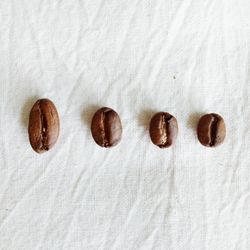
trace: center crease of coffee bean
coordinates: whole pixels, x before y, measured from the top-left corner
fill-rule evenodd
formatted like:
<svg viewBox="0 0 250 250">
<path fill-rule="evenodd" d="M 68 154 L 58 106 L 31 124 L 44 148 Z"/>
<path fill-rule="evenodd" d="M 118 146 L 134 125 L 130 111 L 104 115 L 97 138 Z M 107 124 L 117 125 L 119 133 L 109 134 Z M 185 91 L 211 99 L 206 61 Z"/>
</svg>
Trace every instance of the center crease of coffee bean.
<svg viewBox="0 0 250 250">
<path fill-rule="evenodd" d="M 43 149 L 47 151 L 49 150 L 48 146 L 46 145 L 47 143 L 47 138 L 46 134 L 47 128 L 47 122 L 44 116 L 41 106 L 40 102 L 39 105 L 40 116 L 41 122 L 41 145 L 42 143 L 41 149 Z"/>
<path fill-rule="evenodd" d="M 109 136 L 110 138 L 109 133 L 109 128 L 108 130 L 109 126 L 109 120 L 107 116 L 109 114 L 107 113 L 111 111 L 107 110 L 103 112 L 103 132 L 104 130 L 103 145 L 104 147 L 108 147 L 109 145 L 109 138 L 110 140 Z"/>
<path fill-rule="evenodd" d="M 162 125 L 161 123 L 162 127 L 162 129 L 161 127 L 162 131 L 161 144 L 165 145 L 167 141 L 167 137 L 168 139 L 167 135 L 167 131 L 166 120 L 164 115 L 162 115 Z"/>
<path fill-rule="evenodd" d="M 214 114 L 213 116 L 213 120 L 211 125 L 211 129 L 210 136 L 211 137 L 209 145 L 211 146 L 215 145 L 215 142 L 217 134 L 217 125 L 219 120 L 218 119 Z"/>
<path fill-rule="evenodd" d="M 168 132 L 169 122 L 172 118 L 172 116 L 167 117 L 166 115 L 162 115 L 162 127 L 163 135 L 161 139 L 161 143 L 160 147 L 165 147 L 168 142 Z"/>
</svg>

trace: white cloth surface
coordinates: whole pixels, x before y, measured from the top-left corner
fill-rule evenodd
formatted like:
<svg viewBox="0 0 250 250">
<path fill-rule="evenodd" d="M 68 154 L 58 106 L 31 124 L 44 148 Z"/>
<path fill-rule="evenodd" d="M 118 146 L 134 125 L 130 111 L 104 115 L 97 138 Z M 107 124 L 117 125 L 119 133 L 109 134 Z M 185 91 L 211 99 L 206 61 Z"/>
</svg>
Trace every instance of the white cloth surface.
<svg viewBox="0 0 250 250">
<path fill-rule="evenodd" d="M 111 250 L 115 249 L 124 250 L 176 250 L 250 250 L 250 102 L 250 61 L 250 0 L 26 0 L 0 0 L 0 7 L 0 213 L 0 250 Z M 30 147 L 27 134 L 28 113 L 37 98 L 49 98 L 56 104 L 61 120 L 61 132 L 57 145 L 50 151 L 41 155 L 36 154 Z M 90 122 L 95 110 L 105 105 L 116 110 L 120 115 L 124 129 L 121 144 L 111 149 L 102 149 L 94 143 L 90 131 Z M 167 111 L 177 117 L 179 125 L 179 135 L 175 146 L 169 149 L 159 149 L 151 143 L 148 133 L 148 124 L 153 113 L 158 111 Z M 216 112 L 224 116 L 227 126 L 227 139 L 221 147 L 214 149 L 203 148 L 197 140 L 195 128 L 199 117 L 206 112 Z"/>
</svg>

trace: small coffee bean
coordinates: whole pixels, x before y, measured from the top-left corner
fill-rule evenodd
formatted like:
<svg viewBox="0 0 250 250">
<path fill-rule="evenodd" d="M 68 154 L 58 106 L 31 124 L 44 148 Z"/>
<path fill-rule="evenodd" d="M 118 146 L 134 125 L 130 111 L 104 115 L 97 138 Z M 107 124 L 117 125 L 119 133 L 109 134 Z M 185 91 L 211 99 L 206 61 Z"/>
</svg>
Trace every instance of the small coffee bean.
<svg viewBox="0 0 250 250">
<path fill-rule="evenodd" d="M 93 117 L 91 126 L 91 130 L 93 138 L 98 145 L 106 148 L 114 146 L 118 144 L 121 139 L 122 133 L 122 126 L 121 121 L 118 114 L 113 110 L 110 108 L 104 107 L 96 111 Z"/>
<path fill-rule="evenodd" d="M 165 112 L 159 112 L 154 115 L 151 120 L 149 129 L 151 140 L 155 145 L 161 148 L 165 148 L 169 147 L 174 144 L 178 134 L 178 124 L 176 118 L 170 114 Z"/>
<path fill-rule="evenodd" d="M 217 114 L 211 113 L 212 114 L 207 114 L 201 117 L 198 124 L 197 131 L 198 138 L 201 144 L 207 147 L 215 147 L 223 143 L 224 140 L 226 136 L 226 126 L 224 120 L 221 116 Z"/>
<path fill-rule="evenodd" d="M 30 112 L 28 130 L 29 137 L 30 143 L 33 149 L 38 153 L 42 153 L 49 150 L 53 147 L 57 140 L 59 135 L 60 126 L 59 117 L 57 110 L 53 102 L 47 99 L 40 99 L 35 103 Z"/>
</svg>

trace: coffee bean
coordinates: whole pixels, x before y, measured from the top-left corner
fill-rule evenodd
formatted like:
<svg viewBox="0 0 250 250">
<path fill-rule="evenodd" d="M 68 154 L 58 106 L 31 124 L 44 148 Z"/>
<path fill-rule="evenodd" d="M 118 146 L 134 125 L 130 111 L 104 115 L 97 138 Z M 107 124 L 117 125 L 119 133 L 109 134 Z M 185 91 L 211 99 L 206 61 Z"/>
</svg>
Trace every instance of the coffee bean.
<svg viewBox="0 0 250 250">
<path fill-rule="evenodd" d="M 28 130 L 29 137 L 30 143 L 33 149 L 38 153 L 42 153 L 49 150 L 53 147 L 57 140 L 59 135 L 60 125 L 58 113 L 56 108 L 53 102 L 47 99 L 40 99 L 35 103 L 30 112 Z"/>
<path fill-rule="evenodd" d="M 224 140 L 226 136 L 226 126 L 224 120 L 221 116 L 217 114 L 211 113 L 212 114 L 207 114 L 201 117 L 198 124 L 197 130 L 198 138 L 201 144 L 207 147 L 215 147 L 223 143 Z"/>
<path fill-rule="evenodd" d="M 149 130 L 152 143 L 161 148 L 165 148 L 169 147 L 173 144 L 174 144 L 178 134 L 178 124 L 176 118 L 170 114 L 165 112 L 159 112 L 154 115 L 151 120 Z"/>
<path fill-rule="evenodd" d="M 99 146 L 107 148 L 110 147 L 114 146 L 119 143 L 120 140 L 122 135 L 122 126 L 121 121 L 118 114 L 113 110 L 110 108 L 104 107 L 100 109 L 94 114 L 92 121 L 91 128 L 92 135 L 95 141 Z"/>
</svg>

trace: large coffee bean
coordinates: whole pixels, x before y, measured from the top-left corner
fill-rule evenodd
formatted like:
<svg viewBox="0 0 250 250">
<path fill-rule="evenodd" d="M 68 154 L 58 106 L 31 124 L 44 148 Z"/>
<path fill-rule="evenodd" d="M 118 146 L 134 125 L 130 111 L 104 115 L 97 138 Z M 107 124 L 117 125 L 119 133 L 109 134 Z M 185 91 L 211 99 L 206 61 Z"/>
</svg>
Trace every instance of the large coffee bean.
<svg viewBox="0 0 250 250">
<path fill-rule="evenodd" d="M 226 126 L 224 121 L 222 117 L 221 116 L 217 114 L 211 113 L 212 114 L 207 114 L 201 117 L 198 124 L 197 130 L 198 138 L 201 144 L 208 147 L 215 147 L 223 143 L 224 140 L 226 136 Z"/>
<path fill-rule="evenodd" d="M 175 141 L 177 137 L 178 133 L 178 126 L 176 118 L 170 114 L 165 112 L 159 112 L 154 115 L 151 120 L 149 130 L 152 143 L 161 148 L 166 148 L 171 146 Z"/>
<path fill-rule="evenodd" d="M 30 112 L 28 130 L 29 137 L 30 143 L 33 149 L 38 153 L 42 153 L 49 150 L 53 147 L 57 140 L 59 135 L 60 125 L 58 113 L 56 108 L 53 102 L 47 99 L 40 99 L 35 103 Z"/>
<path fill-rule="evenodd" d="M 122 126 L 121 121 L 118 114 L 113 110 L 110 108 L 104 107 L 100 109 L 94 114 L 92 121 L 91 128 L 92 135 L 95 141 L 99 146 L 108 148 L 109 147 L 115 146 L 121 140 L 122 132 Z"/>
</svg>

